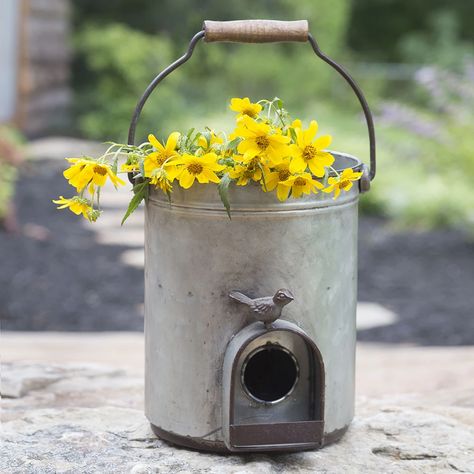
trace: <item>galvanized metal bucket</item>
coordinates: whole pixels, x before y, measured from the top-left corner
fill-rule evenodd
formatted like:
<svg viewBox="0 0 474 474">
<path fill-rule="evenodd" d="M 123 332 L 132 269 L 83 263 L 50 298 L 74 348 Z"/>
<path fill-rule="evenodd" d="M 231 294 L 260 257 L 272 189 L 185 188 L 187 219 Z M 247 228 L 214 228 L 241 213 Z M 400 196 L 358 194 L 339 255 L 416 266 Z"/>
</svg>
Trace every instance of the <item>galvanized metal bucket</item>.
<svg viewBox="0 0 474 474">
<path fill-rule="evenodd" d="M 354 366 L 356 333 L 357 267 L 357 212 L 359 192 L 366 190 L 375 173 L 375 141 L 371 114 L 361 92 L 347 73 L 322 53 L 308 31 L 306 22 L 264 22 L 256 20 L 241 22 L 205 22 L 204 30 L 194 37 L 187 53 L 157 77 L 149 87 L 139 103 L 130 128 L 129 142 L 133 143 L 135 126 L 144 103 L 156 85 L 170 72 L 189 58 L 198 40 L 279 41 L 286 40 L 309 41 L 316 53 L 343 75 L 359 97 L 368 123 L 371 150 L 370 169 L 353 156 L 333 151 L 336 170 L 350 168 L 364 172 L 359 188 L 355 186 L 336 200 L 323 193 L 281 203 L 270 193 L 263 193 L 259 186 L 231 187 L 232 222 L 227 216 L 214 186 L 196 186 L 188 190 L 174 187 L 171 206 L 162 192 L 151 190 L 146 207 L 145 238 L 145 268 L 146 414 L 156 434 L 173 443 L 197 449 L 220 451 L 258 451 L 314 449 L 338 439 L 348 427 L 354 412 Z M 252 298 L 273 295 L 278 288 L 289 288 L 294 296 L 294 302 L 285 308 L 282 318 L 271 324 L 256 322 L 244 305 L 238 305 L 228 297 L 230 291 L 238 289 Z"/>
</svg>

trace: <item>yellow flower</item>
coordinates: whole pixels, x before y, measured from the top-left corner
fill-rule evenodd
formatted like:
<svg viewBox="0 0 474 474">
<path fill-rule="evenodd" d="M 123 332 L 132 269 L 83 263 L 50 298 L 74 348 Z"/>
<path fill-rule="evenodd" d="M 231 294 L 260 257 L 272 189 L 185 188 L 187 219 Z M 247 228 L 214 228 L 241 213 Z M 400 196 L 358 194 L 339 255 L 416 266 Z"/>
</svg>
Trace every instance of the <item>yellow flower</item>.
<svg viewBox="0 0 474 474">
<path fill-rule="evenodd" d="M 150 177 L 153 170 L 162 167 L 166 160 L 179 156 L 178 152 L 175 150 L 180 136 L 180 132 L 174 132 L 169 135 L 165 146 L 160 143 L 152 133 L 148 137 L 149 142 L 151 143 L 156 151 L 151 153 L 146 156 L 144 163 L 145 176 Z"/>
<path fill-rule="evenodd" d="M 242 186 L 247 185 L 250 179 L 256 182 L 261 181 L 262 177 L 262 168 L 265 169 L 265 168 L 261 163 L 260 158 L 257 156 L 243 162 L 243 164 L 237 164 L 234 168 L 229 170 L 229 176 L 233 179 L 237 179 L 236 184 Z"/>
<path fill-rule="evenodd" d="M 248 97 L 242 99 L 238 98 L 232 98 L 231 100 L 230 109 L 238 113 L 238 118 L 245 115 L 254 118 L 259 114 L 262 109 L 262 105 L 255 103 L 251 103 Z"/>
<path fill-rule="evenodd" d="M 290 125 L 288 128 L 287 133 L 288 137 L 293 137 L 292 136 L 291 130 L 292 128 L 296 135 L 296 129 L 301 129 L 302 127 L 302 123 L 300 119 L 295 119 Z"/>
<path fill-rule="evenodd" d="M 90 182 L 97 186 L 103 186 L 106 182 L 108 176 L 111 182 L 116 186 L 125 184 L 125 182 L 119 178 L 117 176 L 112 170 L 109 164 L 104 163 L 100 163 L 90 158 L 68 158 L 67 161 L 74 164 L 62 173 L 70 184 L 75 187 L 78 192 L 81 192 Z"/>
<path fill-rule="evenodd" d="M 278 161 L 282 158 L 289 155 L 289 150 L 287 144 L 290 140 L 288 136 L 283 136 L 279 130 L 274 130 L 267 124 L 259 123 L 247 116 L 243 116 L 239 121 L 235 134 L 244 138 L 238 145 L 238 152 L 244 155 L 244 158 L 252 158 L 256 156 L 264 157 L 270 164 Z"/>
<path fill-rule="evenodd" d="M 165 170 L 161 168 L 152 171 L 150 179 L 150 183 L 154 185 L 157 188 L 161 189 L 164 193 L 169 194 L 172 189 L 172 183 L 171 185 L 172 179 Z"/>
<path fill-rule="evenodd" d="M 133 172 L 138 172 L 139 170 L 139 158 L 135 155 L 129 155 L 125 163 L 121 165 L 120 171 L 128 173 Z"/>
<path fill-rule="evenodd" d="M 328 177 L 328 187 L 322 190 L 327 193 L 334 191 L 334 200 L 338 197 L 341 191 L 341 190 L 348 191 L 352 188 L 353 182 L 359 180 L 363 173 L 361 172 L 355 172 L 350 168 L 346 168 L 340 175 L 336 177 Z"/>
<path fill-rule="evenodd" d="M 214 145 L 223 143 L 223 138 L 217 135 L 212 131 L 210 133 L 210 138 L 209 143 L 204 133 L 199 136 L 197 144 L 200 147 L 205 151 L 209 151 L 213 146 Z"/>
<path fill-rule="evenodd" d="M 133 163 L 131 164 L 124 163 L 123 165 L 122 163 L 120 170 L 121 172 L 130 173 L 137 172 L 139 171 L 139 167 L 138 163 L 134 164 Z"/>
<path fill-rule="evenodd" d="M 199 157 L 188 154 L 184 154 L 181 158 L 174 160 L 169 164 L 174 167 L 169 172 L 173 179 L 178 179 L 180 186 L 186 189 L 190 188 L 197 178 L 199 183 L 208 183 L 210 182 L 219 183 L 220 179 L 215 173 L 224 170 L 226 167 L 217 163 L 218 157 L 215 153 L 208 153 Z"/>
<path fill-rule="evenodd" d="M 331 136 L 327 135 L 322 136 L 314 140 L 318 129 L 317 121 L 312 120 L 309 127 L 305 132 L 300 128 L 295 128 L 296 136 L 296 144 L 290 145 L 293 158 L 290 168 L 292 173 L 302 173 L 309 167 L 312 174 L 318 177 L 323 177 L 325 173 L 325 167 L 331 166 L 334 162 L 334 158 L 330 153 L 323 150 L 329 146 L 332 140 Z"/>
<path fill-rule="evenodd" d="M 53 200 L 52 202 L 59 205 L 57 209 L 69 208 L 74 214 L 78 215 L 82 214 L 84 218 L 90 221 L 95 221 L 99 215 L 99 211 L 93 209 L 88 200 L 77 196 L 70 198 L 65 198 L 61 195 L 58 200 Z"/>
<path fill-rule="evenodd" d="M 290 163 L 289 159 L 284 161 L 282 161 L 275 166 L 273 171 L 265 174 L 265 182 L 264 191 L 268 192 L 277 189 L 277 196 L 280 201 L 287 200 L 291 187 L 287 185 L 287 182 L 292 175 L 289 169 Z"/>
<path fill-rule="evenodd" d="M 301 197 L 303 193 L 304 194 L 316 193 L 320 190 L 324 188 L 323 184 L 313 178 L 313 176 L 309 173 L 305 173 L 295 176 L 291 176 L 289 179 L 282 183 L 282 185 L 290 188 L 292 197 L 297 198 Z"/>
</svg>

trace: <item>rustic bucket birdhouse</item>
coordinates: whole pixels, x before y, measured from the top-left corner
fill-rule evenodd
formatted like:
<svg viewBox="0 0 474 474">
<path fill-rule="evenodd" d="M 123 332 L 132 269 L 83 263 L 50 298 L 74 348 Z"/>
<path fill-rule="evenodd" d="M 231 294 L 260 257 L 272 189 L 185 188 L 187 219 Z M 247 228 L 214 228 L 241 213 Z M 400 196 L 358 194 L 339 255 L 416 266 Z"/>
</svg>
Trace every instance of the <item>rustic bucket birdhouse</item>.
<svg viewBox="0 0 474 474">
<path fill-rule="evenodd" d="M 375 143 L 372 117 L 362 93 L 347 72 L 321 52 L 305 21 L 288 22 L 249 20 L 233 22 L 205 22 L 203 29 L 192 38 L 187 53 L 156 77 L 138 104 L 130 129 L 129 143 L 133 144 L 136 124 L 145 101 L 163 78 L 190 58 L 198 40 L 262 43 L 284 41 L 308 42 L 316 54 L 346 79 L 359 99 L 368 124 L 370 145 L 370 168 L 352 155 L 333 151 L 335 170 L 351 169 L 364 172 L 358 184 L 335 200 L 327 194 L 321 193 L 281 202 L 258 186 L 231 187 L 232 221 L 228 219 L 215 190 L 210 186 L 174 189 L 171 204 L 163 193 L 151 189 L 146 205 L 145 253 L 146 414 L 157 436 L 172 443 L 201 450 L 224 451 L 287 451 L 319 448 L 340 438 L 350 424 L 354 410 L 354 367 L 356 332 L 358 194 L 367 190 L 375 172 Z"/>
</svg>

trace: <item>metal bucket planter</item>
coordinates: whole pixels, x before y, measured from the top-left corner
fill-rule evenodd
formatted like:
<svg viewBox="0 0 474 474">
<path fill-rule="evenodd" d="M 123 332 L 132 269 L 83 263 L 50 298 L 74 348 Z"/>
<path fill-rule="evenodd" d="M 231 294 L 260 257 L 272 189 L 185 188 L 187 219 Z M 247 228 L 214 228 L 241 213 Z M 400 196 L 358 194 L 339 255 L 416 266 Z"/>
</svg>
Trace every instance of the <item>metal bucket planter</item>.
<svg viewBox="0 0 474 474">
<path fill-rule="evenodd" d="M 353 156 L 333 151 L 336 169 L 352 168 L 365 173 L 358 185 L 336 200 L 323 193 L 281 203 L 271 194 L 262 192 L 259 186 L 231 187 L 232 222 L 227 216 L 214 186 L 199 186 L 186 190 L 175 187 L 171 205 L 162 193 L 151 190 L 146 206 L 145 265 L 146 414 L 156 434 L 170 442 L 196 449 L 219 451 L 255 451 L 315 449 L 337 440 L 348 427 L 354 412 L 354 367 L 356 334 L 357 262 L 357 212 L 359 193 L 366 190 L 375 174 L 375 140 L 371 115 L 362 93 L 345 71 L 322 53 L 307 29 L 307 22 L 279 22 L 254 20 L 239 22 L 205 22 L 204 29 L 193 38 L 186 54 L 162 72 L 149 86 L 139 103 L 130 128 L 129 142 L 133 143 L 136 123 L 146 99 L 160 81 L 191 56 L 195 44 L 202 38 L 208 41 L 266 42 L 271 41 L 308 41 L 317 55 L 337 70 L 349 83 L 360 100 L 368 124 L 370 144 L 370 169 Z M 280 319 L 265 324 L 254 319 L 247 307 L 229 298 L 229 293 L 237 289 L 252 298 L 273 296 L 278 288 L 289 288 L 294 299 L 283 311 Z"/>
</svg>

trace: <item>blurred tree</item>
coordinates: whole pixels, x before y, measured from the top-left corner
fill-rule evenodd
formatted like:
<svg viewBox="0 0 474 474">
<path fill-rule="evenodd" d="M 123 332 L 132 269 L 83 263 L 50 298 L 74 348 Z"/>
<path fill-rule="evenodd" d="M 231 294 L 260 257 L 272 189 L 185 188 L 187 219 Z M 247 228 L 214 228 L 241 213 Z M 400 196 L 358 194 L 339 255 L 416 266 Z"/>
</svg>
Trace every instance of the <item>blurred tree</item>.
<svg viewBox="0 0 474 474">
<path fill-rule="evenodd" d="M 399 51 L 403 59 L 407 61 L 419 64 L 434 64 L 448 69 L 461 71 L 468 57 L 474 57 L 474 44 L 463 41 L 460 34 L 460 23 L 458 18 L 453 11 L 448 9 L 436 11 L 429 15 L 428 21 L 429 29 L 426 31 L 411 33 L 404 36 L 399 42 Z"/>
<path fill-rule="evenodd" d="M 459 36 L 461 40 L 474 42 L 473 20 L 474 16 L 474 2 L 470 0 L 452 0 L 448 2 L 444 0 L 357 0 L 353 2 L 352 15 L 348 32 L 348 43 L 353 50 L 364 55 L 365 58 L 370 57 L 374 60 L 386 62 L 397 62 L 405 60 L 404 51 L 399 45 L 405 35 L 422 34 L 432 30 L 433 13 L 449 10 L 459 26 Z"/>
<path fill-rule="evenodd" d="M 191 0 L 165 0 L 158 2 L 151 0 L 112 0 L 106 3 L 89 0 L 75 1 L 75 22 L 77 34 L 77 53 L 74 76 L 81 130 L 93 138 L 123 140 L 133 107 L 148 82 L 169 62 L 182 54 L 189 40 L 201 27 L 203 19 L 228 20 L 246 18 L 295 19 L 306 18 L 323 49 L 333 56 L 342 52 L 350 9 L 350 0 L 301 0 L 296 4 L 288 0 L 254 2 L 249 0 L 227 4 L 216 0 L 202 0 L 197 10 Z M 282 96 L 289 106 L 307 107 L 309 97 L 327 95 L 333 88 L 331 79 L 333 72 L 316 58 L 308 45 L 294 44 L 250 45 L 213 44 L 196 48 L 193 58 L 183 69 L 161 85 L 158 98 L 153 97 L 145 109 L 144 124 L 148 130 L 164 129 L 182 115 L 203 112 L 207 115 L 212 108 L 223 112 L 227 100 L 234 95 L 249 95 L 255 98 Z M 184 74 L 189 80 L 183 80 Z"/>
</svg>

